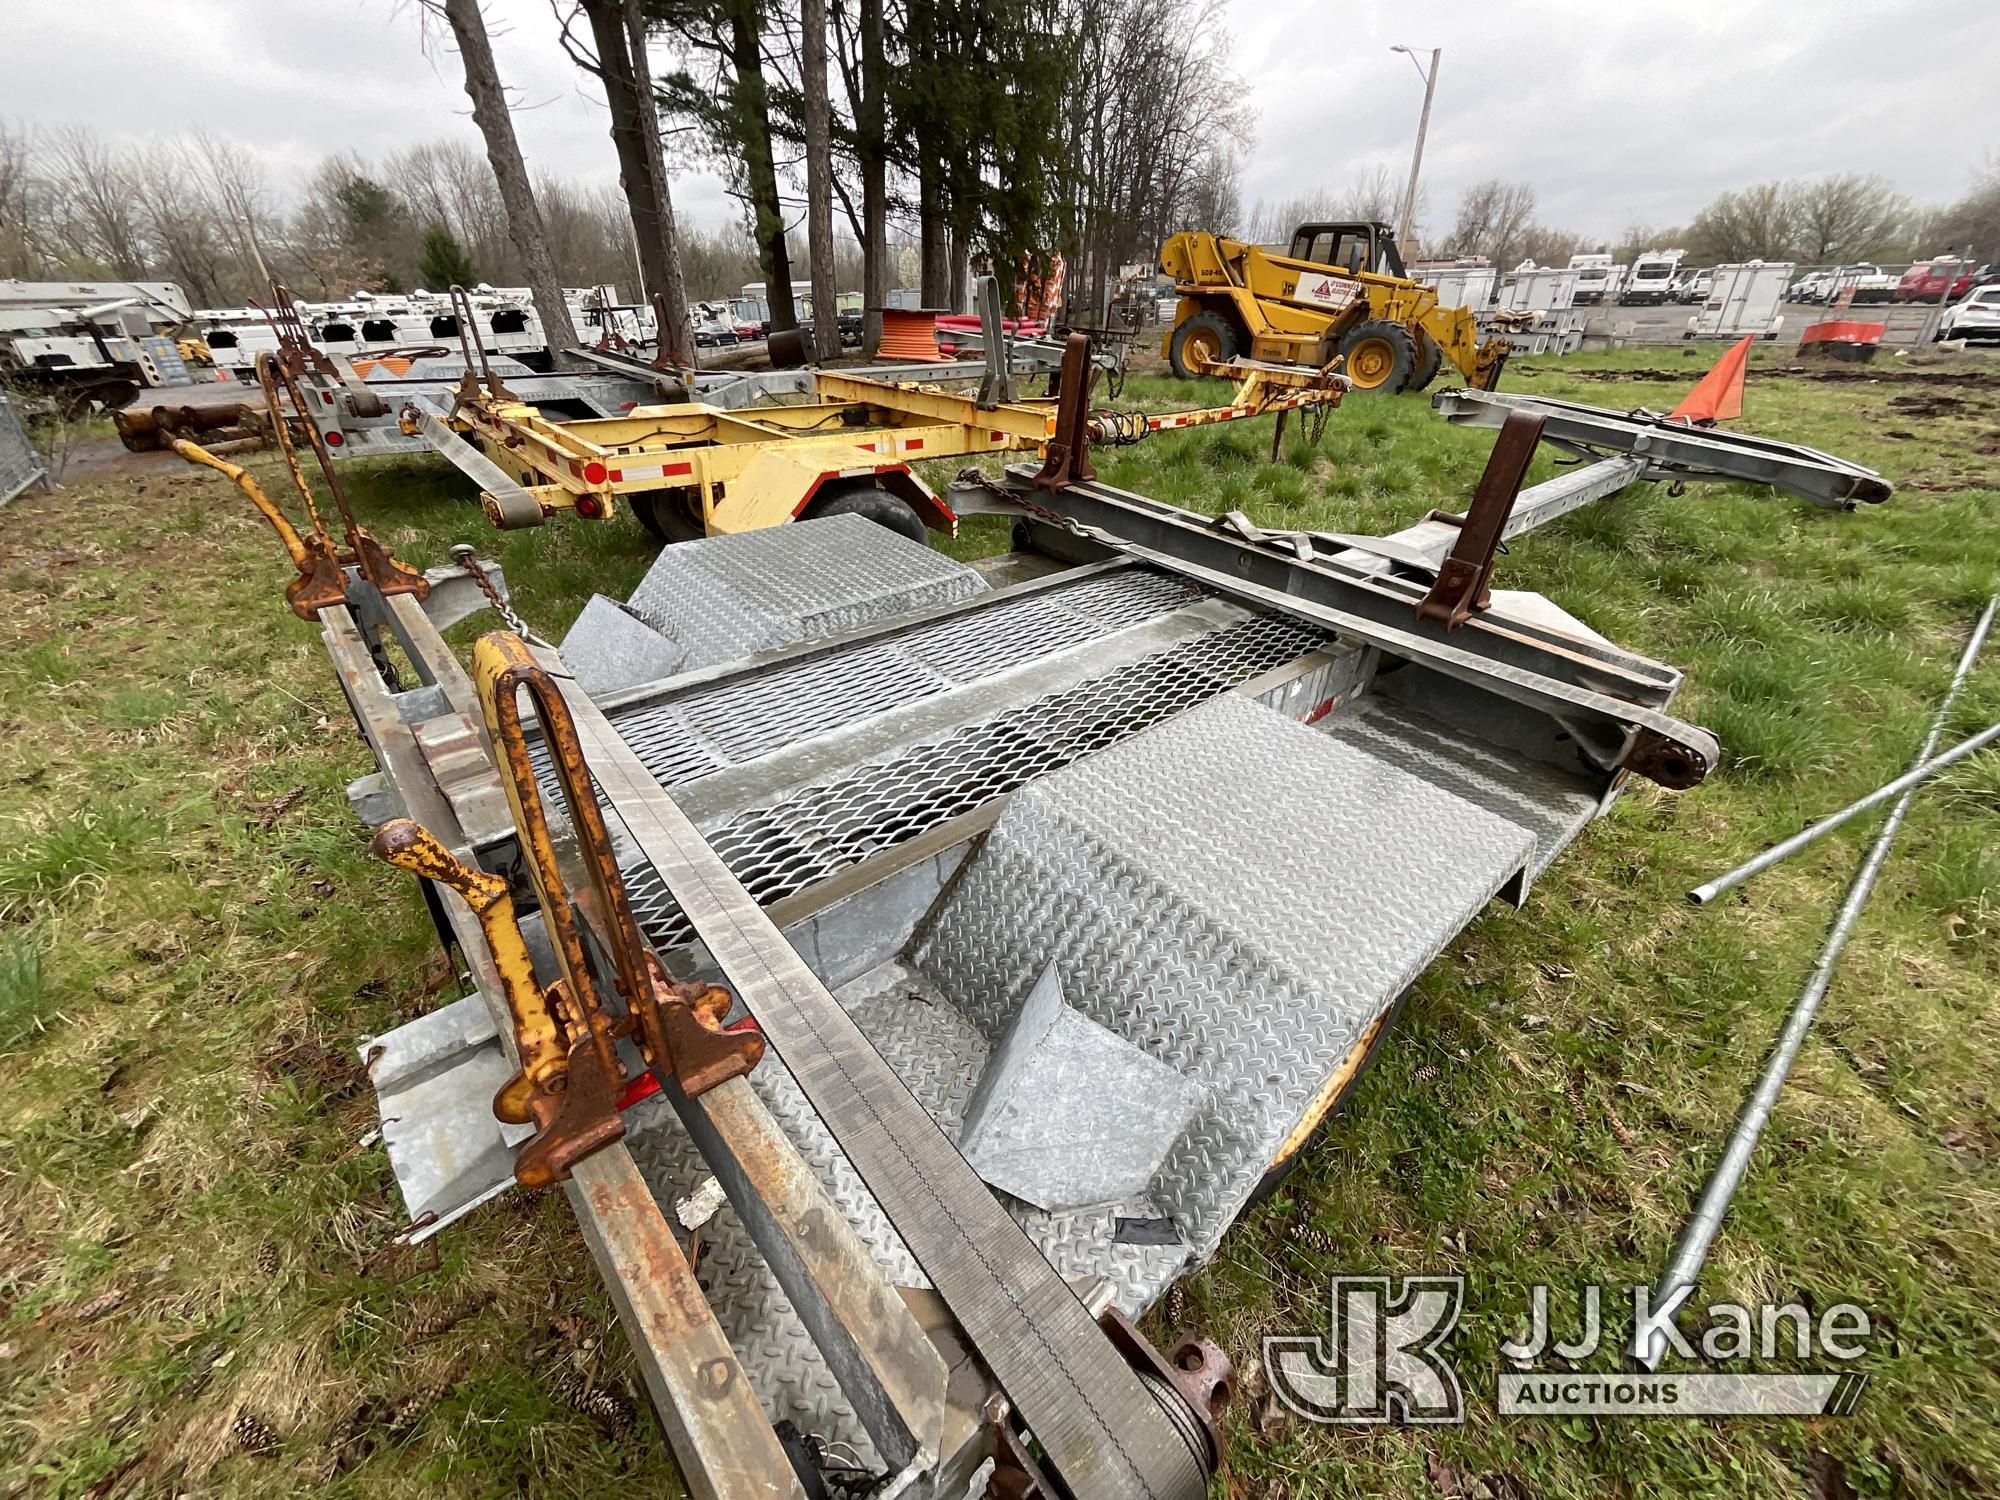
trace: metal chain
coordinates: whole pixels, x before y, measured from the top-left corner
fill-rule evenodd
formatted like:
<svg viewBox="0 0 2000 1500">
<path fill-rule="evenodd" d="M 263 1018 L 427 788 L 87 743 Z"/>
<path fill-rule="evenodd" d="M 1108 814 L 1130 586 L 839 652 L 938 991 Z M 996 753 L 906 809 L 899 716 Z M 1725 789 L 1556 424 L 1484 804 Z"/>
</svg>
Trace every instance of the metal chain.
<svg viewBox="0 0 2000 1500">
<path fill-rule="evenodd" d="M 472 545 L 461 543 L 450 548 L 450 557 L 470 575 L 508 629 L 532 643 L 545 646 L 552 644 L 532 629 L 512 608 L 496 588 Z"/>
</svg>

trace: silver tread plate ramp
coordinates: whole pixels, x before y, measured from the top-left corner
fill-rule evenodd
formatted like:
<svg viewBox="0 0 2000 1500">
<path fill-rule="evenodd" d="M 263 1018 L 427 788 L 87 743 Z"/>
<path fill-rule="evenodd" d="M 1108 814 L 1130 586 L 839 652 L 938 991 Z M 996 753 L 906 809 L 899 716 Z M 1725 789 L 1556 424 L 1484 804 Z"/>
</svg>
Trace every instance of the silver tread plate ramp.
<svg viewBox="0 0 2000 1500">
<path fill-rule="evenodd" d="M 697 934 L 883 1208 L 1072 1493 L 1091 1499 L 1194 1500 L 1206 1491 L 1201 1468 L 1166 1412 L 1098 1329 L 1086 1309 L 977 1178 L 885 1061 L 594 705 L 578 693 L 570 704 L 600 792 L 672 894 Z"/>
<path fill-rule="evenodd" d="M 1537 840 L 1527 826 L 1380 755 L 1311 729 L 1246 698 L 1228 694 L 1038 780 L 1017 793 L 945 902 L 915 960 L 991 1042 L 998 1037 L 1051 962 L 1071 1006 L 1200 1085 L 1205 1096 L 1149 1186 L 1148 1196 L 1200 1259 L 1208 1256 L 1355 1044 L 1456 933 L 1534 857 Z"/>
<path fill-rule="evenodd" d="M 664 548 L 627 601 L 631 612 L 684 648 L 683 672 L 734 660 L 768 649 L 843 633 L 891 616 L 970 599 L 988 587 L 979 572 L 856 514 L 838 514 L 753 531 L 719 535 Z"/>
</svg>

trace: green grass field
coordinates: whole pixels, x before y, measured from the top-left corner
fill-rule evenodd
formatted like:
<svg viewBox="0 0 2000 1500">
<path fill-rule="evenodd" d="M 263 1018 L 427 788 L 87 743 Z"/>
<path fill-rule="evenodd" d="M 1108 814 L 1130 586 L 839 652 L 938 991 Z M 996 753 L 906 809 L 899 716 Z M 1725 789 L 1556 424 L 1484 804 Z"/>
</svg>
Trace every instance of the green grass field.
<svg viewBox="0 0 2000 1500">
<path fill-rule="evenodd" d="M 1539 1421 L 1495 1417 L 1491 1376 L 1530 1285 L 1650 1281 L 1816 949 L 1873 824 L 1847 829 L 1707 911 L 1685 905 L 1684 888 L 1904 768 L 1975 615 L 2000 582 L 2000 374 L 1990 365 L 1881 368 L 1865 380 L 1787 377 L 1759 350 L 1743 426 L 1875 464 L 1901 486 L 1889 505 L 1844 515 L 1737 487 L 1639 488 L 1516 543 L 1499 582 L 1543 591 L 1616 641 L 1687 671 L 1676 712 L 1717 732 L 1727 758 L 1700 788 L 1676 795 L 1641 783 L 1557 862 L 1520 913 L 1493 907 L 1421 979 L 1377 1065 L 1290 1178 L 1176 1299 L 1246 1375 L 1219 1492 L 1242 1497 L 1977 1495 L 2000 1491 L 2000 1366 L 1992 1331 L 2000 1277 L 2000 757 L 1970 762 L 1918 802 L 1710 1263 L 1706 1297 L 1861 1303 L 1876 1319 L 1861 1407 L 1843 1419 Z M 674 1494 L 678 1483 L 565 1205 L 517 1194 L 442 1236 L 439 1262 L 384 1253 L 401 1213 L 353 1045 L 456 993 L 407 878 L 371 863 L 341 788 L 370 769 L 312 628 L 287 613 L 275 540 L 225 482 L 168 460 L 129 463 L 0 510 L 0 727 L 0 1495 Z M 1466 500 L 1490 444 L 1409 398 L 1351 400 L 1314 448 L 1296 433 L 1273 464 L 1268 421 L 1167 436 L 1102 458 L 1105 479 L 1207 512 L 1240 507 L 1262 524 L 1379 532 Z M 1323 1332 L 1329 1275 L 1427 1271 L 1470 1278 L 1457 1348 L 1472 1420 L 1444 1430 L 1320 1427 L 1287 1418 L 1252 1373 L 1264 1334 Z M 593 590 L 623 595 L 651 555 L 631 521 L 494 534 L 444 465 L 410 460 L 353 471 L 366 522 L 405 559 L 434 564 L 460 539 L 501 557 L 526 618 L 557 636 Z M 1619 406 L 1667 407 L 1708 363 L 1672 348 L 1515 365 L 1506 387 Z M 2000 718 L 2000 658 L 1970 684 L 1947 732 L 1954 739 Z M 1215 391 L 1150 379 L 1128 401 L 1195 404 Z M 1003 548 L 1005 527 L 981 520 L 951 546 L 961 556 Z M 1594 1367 L 1612 1369 L 1620 1311 Z"/>
</svg>

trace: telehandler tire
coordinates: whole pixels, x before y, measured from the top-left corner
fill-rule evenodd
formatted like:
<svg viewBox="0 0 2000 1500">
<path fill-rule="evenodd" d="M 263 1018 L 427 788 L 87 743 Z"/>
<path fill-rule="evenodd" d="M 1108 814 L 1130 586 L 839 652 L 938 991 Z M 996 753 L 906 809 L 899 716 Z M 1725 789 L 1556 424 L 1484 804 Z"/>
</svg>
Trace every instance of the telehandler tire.
<svg viewBox="0 0 2000 1500">
<path fill-rule="evenodd" d="M 1190 317 L 1176 328 L 1170 342 L 1169 357 L 1173 375 L 1182 380 L 1199 378 L 1202 372 L 1192 367 L 1195 357 L 1216 363 L 1227 363 L 1241 351 L 1237 329 L 1229 318 L 1214 312 L 1202 312 Z"/>
<path fill-rule="evenodd" d="M 1436 378 L 1443 362 L 1442 350 L 1438 343 L 1427 334 L 1419 330 L 1417 335 L 1419 346 L 1418 364 L 1406 388 L 1413 391 L 1425 390 Z"/>
<path fill-rule="evenodd" d="M 1417 339 L 1406 325 L 1385 319 L 1370 319 L 1358 325 L 1342 340 L 1341 350 L 1344 360 L 1344 371 L 1356 391 L 1369 394 L 1396 394 L 1409 386 L 1418 363 Z"/>
</svg>

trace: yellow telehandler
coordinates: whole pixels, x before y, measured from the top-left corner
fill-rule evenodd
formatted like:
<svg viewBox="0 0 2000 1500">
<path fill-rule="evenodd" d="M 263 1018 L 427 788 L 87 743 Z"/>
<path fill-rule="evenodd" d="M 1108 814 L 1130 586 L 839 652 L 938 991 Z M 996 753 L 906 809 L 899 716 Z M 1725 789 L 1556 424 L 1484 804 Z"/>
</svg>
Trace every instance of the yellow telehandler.
<svg viewBox="0 0 2000 1500">
<path fill-rule="evenodd" d="M 1433 289 L 1407 276 L 1389 227 L 1379 222 L 1300 225 L 1285 256 L 1204 231 L 1182 231 L 1161 247 L 1161 269 L 1175 280 L 1179 298 L 1175 321 L 1161 347 L 1177 376 L 1226 375 L 1229 362 L 1239 356 L 1262 362 L 1323 367 L 1339 356 L 1354 390 L 1388 394 L 1427 387 L 1448 358 L 1475 389 L 1493 390 L 1512 345 L 1502 338 L 1481 344 L 1471 310 L 1441 306 Z"/>
</svg>

